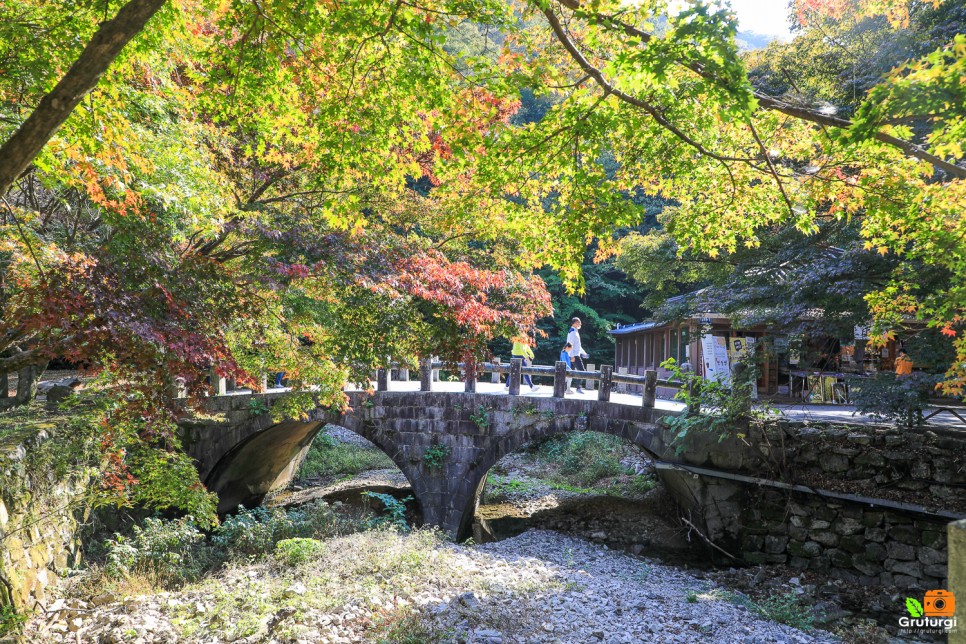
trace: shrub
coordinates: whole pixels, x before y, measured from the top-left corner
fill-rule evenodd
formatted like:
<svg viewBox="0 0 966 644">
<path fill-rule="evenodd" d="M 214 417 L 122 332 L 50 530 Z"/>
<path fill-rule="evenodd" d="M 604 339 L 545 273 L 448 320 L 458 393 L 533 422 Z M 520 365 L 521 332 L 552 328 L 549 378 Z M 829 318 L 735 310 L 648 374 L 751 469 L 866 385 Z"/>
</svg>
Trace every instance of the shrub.
<svg viewBox="0 0 966 644">
<path fill-rule="evenodd" d="M 893 373 L 877 373 L 873 378 L 851 378 L 850 382 L 857 411 L 877 419 L 889 420 L 908 427 L 923 424 L 923 410 L 927 407 L 930 395 L 942 377 L 916 371 L 906 376 L 897 376 Z"/>
<path fill-rule="evenodd" d="M 317 502 L 295 509 L 290 509 L 258 507 L 251 510 L 241 507 L 238 513 L 227 518 L 215 531 L 211 540 L 212 545 L 221 557 L 230 558 L 241 555 L 248 556 L 257 556 L 273 551 L 277 543 L 283 540 L 301 537 L 308 538 L 326 537 L 338 532 L 340 527 L 336 516 L 325 502 Z"/>
<path fill-rule="evenodd" d="M 405 532 L 409 530 L 409 526 L 406 520 L 406 508 L 405 504 L 413 500 L 412 495 L 399 500 L 390 495 L 368 491 L 363 493 L 363 496 L 371 499 L 375 499 L 382 503 L 384 510 L 384 514 L 373 518 L 369 521 L 367 527 L 372 528 L 376 528 L 388 526 L 400 531 Z"/>
<path fill-rule="evenodd" d="M 450 454 L 450 449 L 447 445 L 435 444 L 427 448 L 423 455 L 423 461 L 429 469 L 439 469 Z"/>
<path fill-rule="evenodd" d="M 489 411 L 485 405 L 480 405 L 475 413 L 470 414 L 469 419 L 482 430 L 488 429 L 490 425 L 490 416 Z"/>
<path fill-rule="evenodd" d="M 105 543 L 106 557 L 105 573 L 111 578 L 122 578 L 137 574 L 145 574 L 163 583 L 179 582 L 194 578 L 202 573 L 207 563 L 206 558 L 197 545 L 204 540 L 204 535 L 195 524 L 191 515 L 170 521 L 151 517 L 145 520 L 143 526 L 133 525 L 131 537 L 127 537 L 117 534 Z"/>
<path fill-rule="evenodd" d="M 361 447 L 340 442 L 328 434 L 321 433 L 314 441 L 298 472 L 298 478 L 338 475 L 349 475 L 374 469 L 392 468 L 396 466 L 390 458 L 378 449 Z"/>
<path fill-rule="evenodd" d="M 319 540 L 308 538 L 293 538 L 280 541 L 276 544 L 275 553 L 275 558 L 285 565 L 296 566 L 319 556 L 324 552 L 325 548 L 324 544 Z"/>
<path fill-rule="evenodd" d="M 790 593 L 780 595 L 770 596 L 756 603 L 756 611 L 765 618 L 774 621 L 802 630 L 811 630 L 814 625 L 814 616 L 810 608 L 802 603 L 798 596 Z"/>
<path fill-rule="evenodd" d="M 768 414 L 768 409 L 753 410 L 751 405 L 754 388 L 760 371 L 753 355 L 742 359 L 736 366 L 728 384 L 714 379 L 705 379 L 691 372 L 683 372 L 674 359 L 668 359 L 660 365 L 671 372 L 670 379 L 682 382 L 681 388 L 674 398 L 687 404 L 687 413 L 675 416 L 665 416 L 662 420 L 673 432 L 672 444 L 679 455 L 686 448 L 685 441 L 691 432 L 707 432 L 717 434 L 720 442 L 731 436 L 745 432 L 749 421 L 755 418 L 762 419 Z M 697 414 L 693 410 L 701 410 Z"/>
<path fill-rule="evenodd" d="M 18 613 L 11 605 L 0 605 L 0 637 L 13 636 L 13 641 L 19 641 L 19 637 L 22 633 L 24 625 L 29 618 L 27 614 Z"/>
<path fill-rule="evenodd" d="M 545 459 L 557 466 L 561 475 L 580 486 L 590 486 L 601 479 L 622 474 L 624 469 L 619 462 L 624 448 L 621 439 L 617 437 L 593 432 L 576 432 L 553 438 L 540 448 Z"/>
</svg>

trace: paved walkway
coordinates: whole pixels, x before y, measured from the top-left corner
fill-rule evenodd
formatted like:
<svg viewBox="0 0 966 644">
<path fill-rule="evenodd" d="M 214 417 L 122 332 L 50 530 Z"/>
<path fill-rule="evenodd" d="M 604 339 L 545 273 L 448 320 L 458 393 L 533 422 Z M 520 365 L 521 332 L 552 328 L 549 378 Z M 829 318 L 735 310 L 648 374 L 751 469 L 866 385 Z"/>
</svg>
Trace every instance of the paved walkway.
<svg viewBox="0 0 966 644">
<path fill-rule="evenodd" d="M 772 406 L 786 419 L 798 421 L 834 422 L 857 424 L 876 424 L 876 420 L 856 413 L 854 406 L 845 405 L 787 404 L 776 404 Z M 927 426 L 938 426 L 946 428 L 966 430 L 966 426 L 953 415 L 943 412 L 927 421 Z M 492 395 L 509 395 L 503 384 L 477 381 L 477 393 Z M 619 404 L 641 406 L 642 400 L 641 395 L 612 392 L 611 402 Z M 444 392 L 464 392 L 464 383 L 459 381 L 438 381 L 433 383 L 433 390 Z M 520 397 L 552 398 L 553 386 L 542 386 L 535 392 L 531 392 L 528 386 L 522 385 Z M 419 391 L 419 380 L 411 381 L 393 381 L 389 383 L 389 391 Z M 685 405 L 677 401 L 658 398 L 656 402 L 656 408 L 676 411 L 684 409 Z M 572 399 L 597 400 L 597 390 L 585 390 L 584 394 L 568 394 L 565 398 Z"/>
</svg>

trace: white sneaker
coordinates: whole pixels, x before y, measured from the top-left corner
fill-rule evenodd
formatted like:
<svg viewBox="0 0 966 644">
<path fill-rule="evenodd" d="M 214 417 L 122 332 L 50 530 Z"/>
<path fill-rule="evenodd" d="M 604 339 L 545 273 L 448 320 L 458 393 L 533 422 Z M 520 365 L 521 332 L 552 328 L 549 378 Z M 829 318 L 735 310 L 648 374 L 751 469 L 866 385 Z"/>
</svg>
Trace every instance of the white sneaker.
<svg viewBox="0 0 966 644">
<path fill-rule="evenodd" d="M 563 393 L 568 394 L 575 394 L 575 391 L 572 389 L 568 389 Z"/>
<path fill-rule="evenodd" d="M 532 392 L 535 392 L 539 390 L 540 388 L 540 386 L 536 385 L 534 385 L 530 388 Z"/>
</svg>

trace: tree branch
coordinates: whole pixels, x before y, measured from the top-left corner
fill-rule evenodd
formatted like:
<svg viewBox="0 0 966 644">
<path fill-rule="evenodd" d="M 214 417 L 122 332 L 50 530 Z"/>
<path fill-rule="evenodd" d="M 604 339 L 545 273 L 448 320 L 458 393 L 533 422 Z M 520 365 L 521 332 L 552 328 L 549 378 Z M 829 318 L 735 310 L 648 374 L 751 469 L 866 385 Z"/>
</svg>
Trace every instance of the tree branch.
<svg viewBox="0 0 966 644">
<path fill-rule="evenodd" d="M 851 128 L 853 124 L 850 120 L 841 118 L 803 107 L 793 105 L 755 90 L 753 94 L 760 106 L 818 125 L 847 129 Z M 955 178 L 966 178 L 966 168 L 947 161 L 929 152 L 916 144 L 877 130 L 872 136 L 875 140 L 901 150 L 908 155 L 926 162 Z M 655 37 L 651 34 L 610 15 L 585 12 L 586 15 L 593 17 L 602 24 L 609 24 L 619 28 L 628 35 L 639 38 L 645 44 Z M 727 82 L 711 74 L 698 63 L 686 61 L 677 62 L 702 77 L 724 87 L 728 87 Z M 560 4 L 576 12 L 583 12 L 580 0 L 559 0 Z M 554 13 L 549 8 L 543 9 L 545 15 Z"/>
<path fill-rule="evenodd" d="M 37 107 L 20 127 L 0 148 L 0 195 L 5 194 L 21 174 L 26 170 L 60 126 L 64 123 L 83 98 L 95 87 L 99 80 L 129 41 L 142 31 L 149 20 L 165 4 L 166 0 L 131 0 L 119 10 L 115 18 L 102 24 L 73 65 L 50 92 L 42 98 Z"/>
</svg>

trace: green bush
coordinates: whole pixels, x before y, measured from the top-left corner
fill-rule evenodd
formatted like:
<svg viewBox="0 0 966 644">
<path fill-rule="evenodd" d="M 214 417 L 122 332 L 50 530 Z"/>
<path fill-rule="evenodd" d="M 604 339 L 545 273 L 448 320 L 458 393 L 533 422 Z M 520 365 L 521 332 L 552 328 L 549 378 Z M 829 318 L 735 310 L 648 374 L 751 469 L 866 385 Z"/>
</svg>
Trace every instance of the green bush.
<svg viewBox="0 0 966 644">
<path fill-rule="evenodd" d="M 799 597 L 791 593 L 770 596 L 756 603 L 756 611 L 764 618 L 803 630 L 811 630 L 814 625 L 814 616 L 810 608 L 801 601 Z"/>
<path fill-rule="evenodd" d="M 619 437 L 593 432 L 575 432 L 553 438 L 542 445 L 539 451 L 544 459 L 556 466 L 560 474 L 569 482 L 588 488 L 601 479 L 616 476 L 625 472 L 619 461 L 623 453 L 623 442 Z"/>
<path fill-rule="evenodd" d="M 423 455 L 423 461 L 429 469 L 439 469 L 450 454 L 450 448 L 444 445 L 436 444 L 426 449 Z"/>
<path fill-rule="evenodd" d="M 380 450 L 343 443 L 338 441 L 331 436 L 323 433 L 315 439 L 298 473 L 298 478 L 304 478 L 324 476 L 351 475 L 370 470 L 392 468 L 396 467 L 391 459 Z"/>
<path fill-rule="evenodd" d="M 859 413 L 881 420 L 887 420 L 909 427 L 923 424 L 923 412 L 928 405 L 930 395 L 935 391 L 936 385 L 943 377 L 916 371 L 906 376 L 897 376 L 893 373 L 878 373 L 872 378 L 850 378 L 853 400 Z"/>
<path fill-rule="evenodd" d="M 275 553 L 276 559 L 285 565 L 296 566 L 306 562 L 319 556 L 324 552 L 325 548 L 324 544 L 320 541 L 316 539 L 306 538 L 293 538 L 280 541 L 276 544 Z"/>
<path fill-rule="evenodd" d="M 14 641 L 19 641 L 19 637 L 22 633 L 24 625 L 29 617 L 27 614 L 17 613 L 13 606 L 5 605 L 0 605 L 0 637 L 14 636 Z"/>
<path fill-rule="evenodd" d="M 105 571 L 109 577 L 122 578 L 137 574 L 148 574 L 163 582 L 179 582 L 194 578 L 201 574 L 208 563 L 207 558 L 197 546 L 204 541 L 204 535 L 195 524 L 191 515 L 175 520 L 165 520 L 157 518 L 147 518 L 142 526 L 133 525 L 131 537 L 127 537 L 117 534 L 105 543 L 106 557 Z"/>
<path fill-rule="evenodd" d="M 742 359 L 736 366 L 730 380 L 727 384 L 715 379 L 705 379 L 692 372 L 684 372 L 674 359 L 665 360 L 660 366 L 671 372 L 670 379 L 680 382 L 681 386 L 674 399 L 687 404 L 687 413 L 675 416 L 666 416 L 661 419 L 673 432 L 672 444 L 678 454 L 686 450 L 686 438 L 693 432 L 706 432 L 716 434 L 720 442 L 731 436 L 747 431 L 748 422 L 754 418 L 761 418 L 767 414 L 767 409 L 752 410 L 752 394 L 760 371 L 753 355 Z"/>
<path fill-rule="evenodd" d="M 339 524 L 336 516 L 325 502 L 317 502 L 295 509 L 290 509 L 258 507 L 253 509 L 240 508 L 237 514 L 229 517 L 215 530 L 211 540 L 212 545 L 221 557 L 228 558 L 240 556 L 257 556 L 273 551 L 279 541 L 295 538 L 314 538 L 331 536 L 339 531 Z"/>
<path fill-rule="evenodd" d="M 363 493 L 363 496 L 371 499 L 375 499 L 382 503 L 384 510 L 383 514 L 373 518 L 368 522 L 367 527 L 372 528 L 378 528 L 388 526 L 402 532 L 407 532 L 410 528 L 406 520 L 406 503 L 413 500 L 412 495 L 400 500 L 390 495 L 368 491 Z"/>
</svg>

